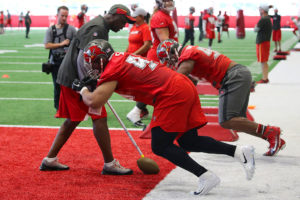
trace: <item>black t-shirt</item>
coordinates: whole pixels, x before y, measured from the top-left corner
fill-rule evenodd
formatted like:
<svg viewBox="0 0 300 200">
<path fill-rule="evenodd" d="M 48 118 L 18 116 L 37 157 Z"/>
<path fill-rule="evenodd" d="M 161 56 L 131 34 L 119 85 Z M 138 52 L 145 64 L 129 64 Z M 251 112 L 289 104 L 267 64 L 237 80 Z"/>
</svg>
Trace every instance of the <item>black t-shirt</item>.
<svg viewBox="0 0 300 200">
<path fill-rule="evenodd" d="M 78 31 L 75 38 L 72 41 L 70 45 L 66 55 L 60 66 L 57 78 L 57 83 L 67 87 L 71 88 L 73 83 L 74 79 L 79 78 L 77 70 L 77 59 L 79 51 L 84 49 L 85 46 L 91 41 L 95 39 L 103 39 L 108 41 L 108 37 L 109 29 L 107 24 L 103 17 L 99 15 L 92 20 L 83 25 Z"/>
<path fill-rule="evenodd" d="M 257 25 L 257 26 L 259 29 L 258 33 L 257 34 L 256 40 L 256 44 L 259 44 L 266 41 L 270 41 L 272 33 L 272 24 L 269 16 L 265 16 L 260 19 Z"/>
<path fill-rule="evenodd" d="M 280 22 L 281 24 L 281 16 L 277 14 L 276 14 L 272 16 L 270 16 L 273 20 L 273 30 L 279 30 L 281 27 Z"/>
</svg>

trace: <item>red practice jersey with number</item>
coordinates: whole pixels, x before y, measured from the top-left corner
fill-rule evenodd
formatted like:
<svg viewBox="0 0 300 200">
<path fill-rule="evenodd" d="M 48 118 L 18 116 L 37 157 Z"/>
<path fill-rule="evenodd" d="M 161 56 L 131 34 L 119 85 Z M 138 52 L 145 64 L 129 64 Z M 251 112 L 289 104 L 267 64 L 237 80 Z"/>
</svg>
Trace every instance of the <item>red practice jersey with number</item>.
<svg viewBox="0 0 300 200">
<path fill-rule="evenodd" d="M 188 46 L 183 49 L 183 50 L 180 57 L 179 58 L 179 62 L 178 66 L 180 66 L 180 62 L 181 63 L 186 60 L 192 60 L 196 63 L 194 63 L 194 67 L 191 73 L 191 75 L 198 77 L 200 79 L 204 78 L 212 84 L 212 85 L 218 89 L 222 80 L 225 75 L 228 68 L 232 60 L 216 51 L 196 46 Z"/>
</svg>

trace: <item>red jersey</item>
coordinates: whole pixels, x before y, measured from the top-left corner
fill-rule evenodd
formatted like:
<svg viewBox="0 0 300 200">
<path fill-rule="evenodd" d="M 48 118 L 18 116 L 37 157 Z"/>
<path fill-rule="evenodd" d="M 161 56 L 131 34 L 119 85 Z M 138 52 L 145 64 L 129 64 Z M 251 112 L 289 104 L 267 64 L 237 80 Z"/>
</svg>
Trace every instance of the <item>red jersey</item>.
<svg viewBox="0 0 300 200">
<path fill-rule="evenodd" d="M 195 27 L 190 25 L 193 24 L 194 24 L 195 18 L 191 13 L 190 15 L 185 17 L 185 29 L 190 29 Z"/>
<path fill-rule="evenodd" d="M 232 60 L 225 56 L 215 51 L 196 46 L 188 46 L 183 49 L 183 50 L 180 57 L 179 58 L 179 62 L 178 67 L 180 63 L 186 60 L 192 60 L 195 62 L 194 67 L 191 73 L 191 75 L 198 77 L 200 79 L 204 78 L 208 81 L 215 87 L 218 89 L 220 88 L 222 79 L 223 79 Z"/>
<path fill-rule="evenodd" d="M 166 132 L 185 132 L 194 128 L 198 128 L 208 123 L 202 110 L 197 91 L 194 85 L 187 77 L 172 70 L 163 65 L 144 58 L 140 56 L 133 55 L 126 53 L 114 53 L 110 61 L 105 68 L 104 72 L 102 73 L 98 84 L 105 82 L 114 81 L 118 82 L 115 92 L 127 98 L 154 106 L 154 109 L 151 124 L 151 128 L 159 126 Z"/>
<path fill-rule="evenodd" d="M 0 14 L 0 24 L 4 24 L 4 14 Z"/>
<path fill-rule="evenodd" d="M 152 40 L 151 36 L 150 29 L 147 23 L 145 23 L 139 26 L 136 26 L 136 24 L 134 24 L 130 31 L 128 41 L 129 41 L 129 45 L 127 51 L 129 53 L 133 53 L 143 46 L 145 41 L 150 41 Z M 146 57 L 147 56 L 147 52 L 145 52 L 142 56 Z"/>
<path fill-rule="evenodd" d="M 152 41 L 153 45 L 151 49 L 149 51 L 147 57 L 148 58 L 151 60 L 158 61 L 159 63 L 159 60 L 156 54 L 156 50 L 158 46 L 160 43 L 160 41 L 155 31 L 156 28 L 168 28 L 169 30 L 169 39 L 173 39 L 176 41 L 178 41 L 178 29 L 176 24 L 170 15 L 160 10 L 153 15 L 150 23 L 151 25 Z"/>
<path fill-rule="evenodd" d="M 161 64 L 160 63 L 151 61 L 140 56 L 132 55 L 126 53 L 122 53 L 116 52 L 112 57 L 109 63 L 106 67 L 100 78 L 100 83 L 109 81 L 118 80 L 118 85 L 115 91 L 117 93 L 124 96 L 126 98 L 131 99 L 135 101 L 139 101 L 150 105 L 154 105 L 154 101 L 157 96 L 164 90 L 168 87 L 170 81 L 176 72 L 175 72 Z"/>
<path fill-rule="evenodd" d="M 81 12 L 77 15 L 78 23 L 78 28 L 82 28 L 80 27 L 83 26 L 85 22 L 85 14 Z"/>
<path fill-rule="evenodd" d="M 207 14 L 203 17 L 203 20 L 207 21 L 206 22 L 206 30 L 207 32 L 212 31 L 214 31 L 216 22 L 217 21 L 217 17 L 213 15 Z"/>
</svg>

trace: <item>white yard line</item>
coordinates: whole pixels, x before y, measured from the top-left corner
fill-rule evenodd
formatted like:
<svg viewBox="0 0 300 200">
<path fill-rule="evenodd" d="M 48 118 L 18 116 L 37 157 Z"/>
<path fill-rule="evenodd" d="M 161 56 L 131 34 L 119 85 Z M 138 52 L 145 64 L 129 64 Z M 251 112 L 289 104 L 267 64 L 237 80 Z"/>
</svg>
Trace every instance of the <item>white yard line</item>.
<svg viewBox="0 0 300 200">
<path fill-rule="evenodd" d="M 42 71 L 41 70 L 37 71 L 39 70 L 0 70 L 0 72 L 4 72 L 15 73 L 42 73 Z"/>
<path fill-rule="evenodd" d="M 13 64 L 18 65 L 16 64 L 21 65 L 40 65 L 43 63 L 41 62 L 0 62 L 0 64 Z"/>
<path fill-rule="evenodd" d="M 53 84 L 53 82 L 31 82 L 17 81 L 0 81 L 0 84 L 36 84 L 41 85 L 39 84 L 44 84 L 48 85 L 49 84 Z"/>
</svg>

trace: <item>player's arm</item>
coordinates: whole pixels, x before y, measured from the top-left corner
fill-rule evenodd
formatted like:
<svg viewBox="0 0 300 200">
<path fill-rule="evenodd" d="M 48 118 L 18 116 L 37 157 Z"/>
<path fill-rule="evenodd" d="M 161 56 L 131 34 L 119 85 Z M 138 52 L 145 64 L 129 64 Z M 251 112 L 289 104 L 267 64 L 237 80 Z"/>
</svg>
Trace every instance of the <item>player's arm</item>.
<svg viewBox="0 0 300 200">
<path fill-rule="evenodd" d="M 143 46 L 142 46 L 132 54 L 136 55 L 141 55 L 148 51 L 148 50 L 151 46 L 151 41 L 144 41 L 144 42 Z"/>
<path fill-rule="evenodd" d="M 188 60 L 181 62 L 178 68 L 177 72 L 183 74 L 187 76 L 191 73 L 194 67 L 195 61 L 191 60 Z"/>
<path fill-rule="evenodd" d="M 158 37 L 161 42 L 167 39 L 169 39 L 169 29 L 167 28 L 156 28 L 155 31 Z"/>
<path fill-rule="evenodd" d="M 44 45 L 45 49 L 53 49 L 60 48 L 66 46 L 68 46 L 70 44 L 70 40 L 68 39 L 63 40 L 62 42 L 58 43 L 50 43 L 52 42 L 47 43 Z"/>
<path fill-rule="evenodd" d="M 92 92 L 91 92 L 86 88 L 88 87 L 83 87 L 80 92 L 80 93 L 85 104 L 90 107 L 95 109 L 100 107 L 104 105 L 106 103 L 113 93 L 117 86 L 118 81 L 108 81 L 110 82 L 105 82 L 100 85 Z"/>
</svg>

